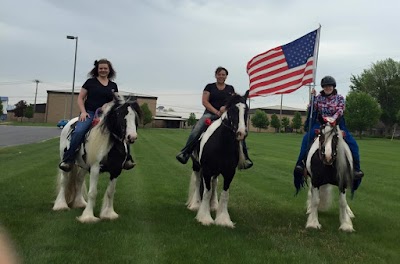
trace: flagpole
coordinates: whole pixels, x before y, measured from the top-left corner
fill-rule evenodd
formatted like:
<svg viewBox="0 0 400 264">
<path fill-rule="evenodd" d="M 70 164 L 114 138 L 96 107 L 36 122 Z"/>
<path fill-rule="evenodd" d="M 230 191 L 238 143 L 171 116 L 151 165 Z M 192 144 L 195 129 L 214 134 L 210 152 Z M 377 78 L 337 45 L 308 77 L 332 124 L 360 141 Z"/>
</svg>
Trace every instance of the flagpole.
<svg viewBox="0 0 400 264">
<path fill-rule="evenodd" d="M 318 30 L 317 28 L 317 33 L 315 45 L 314 52 L 315 63 L 313 63 L 313 88 L 315 91 L 315 86 L 316 74 L 318 58 L 319 47 L 320 37 L 321 25 L 320 23 Z M 310 106 L 309 121 L 308 128 L 308 132 L 310 132 L 311 128 L 313 115 L 314 107 L 314 95 L 311 95 L 310 87 L 309 89 L 309 94 L 311 98 Z M 310 133 L 308 133 L 308 145 L 310 141 Z"/>
<path fill-rule="evenodd" d="M 278 129 L 279 129 L 279 134 L 281 132 L 280 129 L 281 131 L 282 117 L 282 106 L 283 98 L 283 94 L 281 94 L 280 109 L 280 125 Z"/>
</svg>

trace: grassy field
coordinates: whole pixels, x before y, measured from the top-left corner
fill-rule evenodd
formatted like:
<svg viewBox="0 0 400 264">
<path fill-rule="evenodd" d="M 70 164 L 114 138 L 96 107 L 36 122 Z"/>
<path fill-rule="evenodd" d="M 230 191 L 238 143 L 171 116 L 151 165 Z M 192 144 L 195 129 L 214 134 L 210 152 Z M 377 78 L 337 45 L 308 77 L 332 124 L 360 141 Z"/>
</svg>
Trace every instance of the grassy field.
<svg viewBox="0 0 400 264">
<path fill-rule="evenodd" d="M 182 165 L 175 160 L 175 155 L 183 145 L 188 135 L 189 130 L 141 129 L 139 133 L 139 139 L 132 149 L 137 165 L 133 170 L 124 172 L 119 179 L 114 203 L 116 212 L 120 214 L 120 218 L 114 222 L 104 221 L 94 224 L 81 224 L 74 218 L 82 213 L 81 208 L 63 212 L 55 212 L 51 210 L 55 195 L 56 178 L 58 159 L 58 139 L 35 144 L 0 149 L 0 223 L 8 232 L 24 263 L 344 263 L 399 263 L 400 259 L 400 164 L 400 142 L 380 139 L 368 139 L 358 140 L 360 146 L 365 179 L 353 200 L 347 199 L 356 217 L 353 221 L 356 232 L 351 234 L 340 232 L 338 205 L 336 198 L 331 210 L 320 214 L 321 231 L 304 229 L 306 221 L 305 208 L 306 190 L 302 190 L 298 196 L 294 196 L 295 190 L 292 183 L 292 170 L 299 150 L 301 135 L 252 133 L 247 140 L 250 154 L 255 164 L 253 168 L 237 173 L 231 186 L 229 207 L 231 218 L 237 224 L 235 229 L 224 228 L 215 226 L 205 227 L 195 221 L 195 213 L 185 209 L 191 165 Z M 99 183 L 99 191 L 95 214 L 99 212 L 108 177 L 104 174 Z"/>
</svg>

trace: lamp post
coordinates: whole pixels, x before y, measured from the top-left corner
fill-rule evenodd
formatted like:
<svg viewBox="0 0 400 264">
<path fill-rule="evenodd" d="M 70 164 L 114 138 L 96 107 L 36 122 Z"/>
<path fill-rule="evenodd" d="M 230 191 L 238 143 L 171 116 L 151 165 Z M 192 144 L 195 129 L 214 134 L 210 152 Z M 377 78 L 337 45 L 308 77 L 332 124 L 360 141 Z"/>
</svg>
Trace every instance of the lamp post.
<svg viewBox="0 0 400 264">
<path fill-rule="evenodd" d="M 71 120 L 72 118 L 73 107 L 74 91 L 75 80 L 76 66 L 77 53 L 78 41 L 78 36 L 72 36 L 68 35 L 67 38 L 68 39 L 75 39 L 75 51 L 74 62 L 73 79 L 72 87 L 71 98 L 70 118 Z"/>
<path fill-rule="evenodd" d="M 36 79 L 36 80 L 33 81 L 36 83 L 36 88 L 34 101 L 33 114 L 33 118 L 35 115 L 36 109 L 37 93 L 38 89 L 38 85 L 40 81 Z"/>
</svg>

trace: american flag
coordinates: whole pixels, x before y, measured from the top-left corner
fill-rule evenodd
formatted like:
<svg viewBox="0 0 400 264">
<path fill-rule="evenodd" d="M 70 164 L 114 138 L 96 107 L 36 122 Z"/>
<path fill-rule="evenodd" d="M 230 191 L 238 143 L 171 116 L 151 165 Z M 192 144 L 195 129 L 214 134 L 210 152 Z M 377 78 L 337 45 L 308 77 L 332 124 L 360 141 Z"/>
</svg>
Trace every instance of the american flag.
<svg viewBox="0 0 400 264">
<path fill-rule="evenodd" d="M 253 57 L 247 64 L 247 71 L 250 81 L 250 88 L 249 97 L 253 97 L 265 95 L 284 94 L 290 93 L 298 89 L 304 85 L 313 82 L 314 72 L 314 65 L 316 62 L 316 49 L 318 49 L 318 40 L 319 28 L 289 43 L 272 49 L 266 52 Z"/>
</svg>

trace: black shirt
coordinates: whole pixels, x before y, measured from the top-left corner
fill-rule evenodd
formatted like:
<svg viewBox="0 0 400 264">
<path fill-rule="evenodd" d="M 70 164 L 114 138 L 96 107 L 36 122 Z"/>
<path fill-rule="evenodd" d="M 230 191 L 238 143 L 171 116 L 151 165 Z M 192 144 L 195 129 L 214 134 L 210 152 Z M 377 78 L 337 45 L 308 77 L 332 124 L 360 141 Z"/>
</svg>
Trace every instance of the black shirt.
<svg viewBox="0 0 400 264">
<path fill-rule="evenodd" d="M 232 85 L 225 84 L 225 88 L 223 90 L 219 90 L 216 85 L 216 83 L 209 83 L 211 84 L 207 84 L 203 91 L 208 91 L 210 94 L 209 98 L 209 102 L 214 108 L 218 110 L 227 103 L 227 99 L 235 93 L 234 88 Z M 211 112 L 206 109 L 206 112 L 212 113 Z"/>
<path fill-rule="evenodd" d="M 102 85 L 96 77 L 89 79 L 84 83 L 82 87 L 87 90 L 87 97 L 85 103 L 85 107 L 86 111 L 96 111 L 96 109 L 113 100 L 113 94 L 118 91 L 117 84 L 109 80 L 108 85 L 106 86 Z"/>
</svg>

